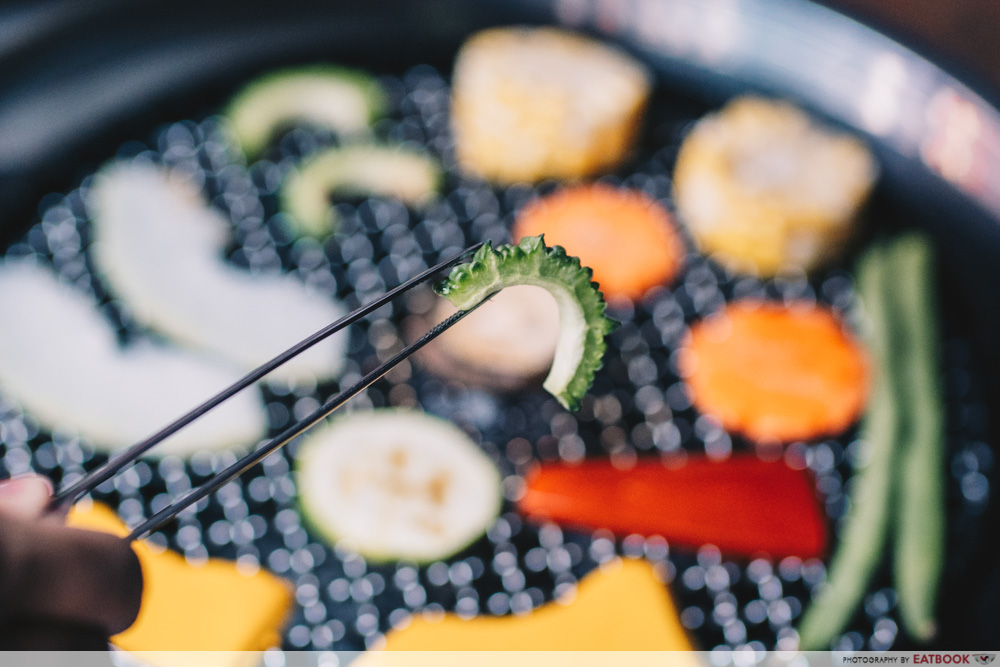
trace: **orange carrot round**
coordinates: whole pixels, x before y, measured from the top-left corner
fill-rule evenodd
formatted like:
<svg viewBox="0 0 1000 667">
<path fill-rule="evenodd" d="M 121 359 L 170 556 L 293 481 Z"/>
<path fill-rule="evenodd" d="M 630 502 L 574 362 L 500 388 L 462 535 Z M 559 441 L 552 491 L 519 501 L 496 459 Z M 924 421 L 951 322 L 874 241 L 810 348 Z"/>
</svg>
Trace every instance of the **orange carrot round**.
<svg viewBox="0 0 1000 667">
<path fill-rule="evenodd" d="M 567 188 L 530 204 L 518 216 L 513 229 L 515 240 L 544 233 L 547 244 L 564 246 L 568 254 L 579 257 L 582 264 L 593 269 L 594 279 L 607 297 L 640 298 L 649 288 L 671 281 L 680 269 L 684 255 L 684 246 L 675 229 L 672 218 L 666 209 L 640 191 L 611 187 L 600 183 Z"/>
<path fill-rule="evenodd" d="M 721 312 L 693 325 L 684 343 L 679 362 L 681 374 L 685 376 L 695 406 L 702 412 L 718 419 L 726 430 L 744 435 L 757 442 L 787 442 L 813 439 L 842 432 L 858 418 L 864 407 L 868 392 L 868 365 L 862 348 L 846 334 L 830 309 L 808 303 L 794 304 L 788 307 L 779 304 L 745 301 L 731 303 Z"/>
</svg>

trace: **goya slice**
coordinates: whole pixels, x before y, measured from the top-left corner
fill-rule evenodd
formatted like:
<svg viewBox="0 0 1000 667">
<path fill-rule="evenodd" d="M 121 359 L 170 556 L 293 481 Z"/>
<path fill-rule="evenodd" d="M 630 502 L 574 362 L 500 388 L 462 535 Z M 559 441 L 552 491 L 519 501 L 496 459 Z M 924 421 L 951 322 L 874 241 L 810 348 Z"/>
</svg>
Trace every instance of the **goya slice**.
<svg viewBox="0 0 1000 667">
<path fill-rule="evenodd" d="M 603 362 L 606 345 L 605 338 L 618 324 L 606 316 L 606 304 L 597 284 L 591 281 L 592 270 L 581 265 L 579 259 L 568 255 L 561 246 L 547 247 L 542 235 L 523 238 L 519 244 L 494 247 L 488 241 L 477 251 L 470 262 L 454 267 L 446 280 L 436 287 L 439 294 L 449 299 L 456 308 L 467 310 L 499 290 L 512 285 L 529 284 L 545 288 L 555 299 L 560 313 L 560 334 L 552 367 L 543 385 L 567 409 L 576 410 Z"/>
</svg>

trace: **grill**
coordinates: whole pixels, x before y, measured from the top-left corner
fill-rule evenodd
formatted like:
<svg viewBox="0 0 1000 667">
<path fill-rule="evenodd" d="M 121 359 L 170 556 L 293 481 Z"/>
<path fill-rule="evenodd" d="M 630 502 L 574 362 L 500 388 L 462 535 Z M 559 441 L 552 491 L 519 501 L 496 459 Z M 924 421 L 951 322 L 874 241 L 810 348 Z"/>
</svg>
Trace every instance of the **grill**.
<svg viewBox="0 0 1000 667">
<path fill-rule="evenodd" d="M 630 459 L 698 451 L 719 459 L 752 446 L 697 415 L 678 376 L 673 353 L 687 325 L 735 298 L 815 299 L 849 318 L 855 299 L 849 272 L 840 266 L 811 281 L 765 281 L 732 275 L 689 249 L 683 273 L 673 286 L 654 290 L 634 306 L 617 303 L 609 314 L 623 324 L 611 337 L 606 363 L 579 414 L 569 414 L 539 388 L 503 394 L 462 386 L 428 373 L 417 356 L 348 404 L 348 411 L 393 405 L 416 406 L 457 423 L 495 460 L 504 476 L 505 509 L 483 538 L 450 559 L 429 564 L 368 564 L 360 555 L 326 545 L 303 525 L 296 504 L 292 465 L 295 443 L 184 513 L 177 522 L 149 538 L 194 560 L 215 557 L 234 559 L 247 569 L 266 568 L 294 581 L 297 606 L 284 638 L 284 648 L 357 650 L 377 644 L 381 634 L 413 612 L 442 610 L 495 615 L 523 613 L 553 598 L 613 556 L 650 559 L 676 598 L 683 622 L 701 648 L 783 648 L 813 589 L 824 581 L 825 567 L 819 560 L 731 561 L 710 545 L 694 552 L 673 549 L 662 539 L 583 533 L 527 523 L 512 510 L 524 473 L 533 462 L 600 457 Z M 381 140 L 418 142 L 442 160 L 447 170 L 442 196 L 419 215 L 390 200 L 374 198 L 337 203 L 341 229 L 326 241 L 293 240 L 278 212 L 276 188 L 293 163 L 338 138 L 306 127 L 291 128 L 262 159 L 248 166 L 232 162 L 211 103 L 189 121 L 159 111 L 153 116 L 168 123 L 108 150 L 82 154 L 67 188 L 41 198 L 33 226 L 7 248 L 7 257 L 35 256 L 83 290 L 95 292 L 125 342 L 147 337 L 94 275 L 89 264 L 88 174 L 110 157 L 155 162 L 190 172 L 203 186 L 204 195 L 233 220 L 228 260 L 252 273 L 286 271 L 337 297 L 351 310 L 446 257 L 477 241 L 507 242 L 514 213 L 532 199 L 555 189 L 556 183 L 498 188 L 464 177 L 455 170 L 448 121 L 448 75 L 428 64 L 381 76 L 392 97 L 392 112 L 374 128 Z M 963 304 L 978 298 L 953 268 L 945 288 L 960 298 L 942 300 L 948 435 L 949 556 L 944 582 L 968 580 L 989 506 L 993 450 L 990 445 L 989 381 Z M 690 122 L 714 106 L 712 97 L 660 82 L 638 153 L 623 169 L 601 180 L 640 189 L 672 209 L 670 176 L 677 147 Z M 186 462 L 173 457 L 143 460 L 97 490 L 93 497 L 112 505 L 131 526 L 236 459 L 232 453 L 205 453 Z M 72 436 L 41 431 L 31 418 L 0 395 L 0 473 L 15 474 L 32 469 L 66 482 L 102 461 Z M 351 328 L 348 362 L 339 386 L 347 386 L 405 344 L 408 320 L 428 313 L 433 297 L 425 291 L 413 293 Z M 858 454 L 855 430 L 835 439 L 790 445 L 784 457 L 813 471 L 832 525 L 845 514 L 852 458 Z M 881 650 L 902 647 L 889 572 L 879 572 L 873 590 L 837 648 Z M 337 385 L 289 388 L 270 383 L 264 390 L 270 434 L 315 408 Z M 874 230 L 907 226 L 911 210 L 898 181 L 890 178 L 878 188 L 868 214 Z"/>
</svg>

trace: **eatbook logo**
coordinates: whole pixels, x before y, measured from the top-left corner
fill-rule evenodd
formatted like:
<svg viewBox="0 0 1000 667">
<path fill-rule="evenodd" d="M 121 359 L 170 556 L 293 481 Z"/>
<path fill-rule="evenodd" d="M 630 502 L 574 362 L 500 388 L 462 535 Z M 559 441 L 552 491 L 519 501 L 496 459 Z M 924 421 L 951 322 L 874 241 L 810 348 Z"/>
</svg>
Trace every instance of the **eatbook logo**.
<svg viewBox="0 0 1000 667">
<path fill-rule="evenodd" d="M 988 665 L 994 662 L 996 654 L 990 654 L 985 653 L 981 654 L 977 654 L 973 655 L 973 658 L 976 663 L 980 665 Z"/>
</svg>

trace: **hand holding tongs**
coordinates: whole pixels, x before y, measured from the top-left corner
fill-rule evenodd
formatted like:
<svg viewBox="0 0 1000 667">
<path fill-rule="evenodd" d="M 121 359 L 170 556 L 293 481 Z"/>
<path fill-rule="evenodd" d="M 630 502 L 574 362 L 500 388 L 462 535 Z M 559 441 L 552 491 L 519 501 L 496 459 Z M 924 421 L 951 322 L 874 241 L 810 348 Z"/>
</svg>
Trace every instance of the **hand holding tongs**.
<svg viewBox="0 0 1000 667">
<path fill-rule="evenodd" d="M 151 436 L 112 456 L 103 464 L 61 490 L 53 496 L 50 507 L 56 508 L 70 505 L 93 490 L 156 445 L 312 346 L 373 312 L 437 273 L 456 264 L 480 247 L 481 243 L 472 246 L 396 287 L 377 299 L 347 315 L 289 348 Z M 214 475 L 201 485 L 190 490 L 182 497 L 147 519 L 133 530 L 128 537 L 129 541 L 143 537 L 163 526 L 186 508 L 212 493 L 322 420 L 381 377 L 399 363 L 424 346 L 475 309 L 478 305 L 470 309 L 455 313 L 360 379 L 357 383 L 330 398 L 310 414 L 285 429 L 275 437 Z"/>
</svg>

